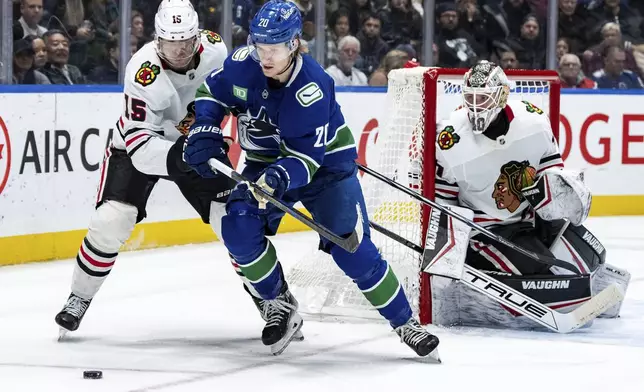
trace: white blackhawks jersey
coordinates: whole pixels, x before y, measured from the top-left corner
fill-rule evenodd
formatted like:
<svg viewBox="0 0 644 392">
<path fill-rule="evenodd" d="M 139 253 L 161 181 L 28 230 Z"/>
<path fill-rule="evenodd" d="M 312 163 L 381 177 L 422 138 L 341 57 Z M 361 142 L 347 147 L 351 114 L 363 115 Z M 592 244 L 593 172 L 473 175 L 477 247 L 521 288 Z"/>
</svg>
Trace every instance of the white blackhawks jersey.
<svg viewBox="0 0 644 392">
<path fill-rule="evenodd" d="M 125 73 L 124 90 L 124 109 L 116 125 L 120 135 L 114 135 L 113 146 L 118 149 L 126 150 L 137 170 L 152 175 L 167 176 L 167 155 L 170 148 L 180 136 L 187 133 L 195 118 L 194 102 L 197 89 L 212 71 L 221 67 L 227 56 L 227 49 L 220 36 L 210 31 L 202 30 L 200 36 L 201 42 L 198 50 L 199 62 L 197 68 L 182 74 L 177 73 L 165 68 L 156 51 L 154 42 L 148 43 L 135 53 L 127 65 Z"/>
<path fill-rule="evenodd" d="M 472 209 L 474 213 L 474 222 L 486 226 L 534 220 L 534 211 L 521 195 L 521 189 L 534 183 L 545 169 L 564 166 L 555 138 L 552 133 L 549 117 L 541 110 L 527 101 L 509 101 L 505 109 L 509 122 L 509 129 L 506 135 L 493 140 L 482 134 L 477 136 L 472 132 L 466 108 L 462 108 L 452 113 L 449 119 L 440 123 L 437 130 L 438 134 L 436 146 L 437 166 L 435 190 L 436 200 L 442 204 L 458 205 Z"/>
</svg>

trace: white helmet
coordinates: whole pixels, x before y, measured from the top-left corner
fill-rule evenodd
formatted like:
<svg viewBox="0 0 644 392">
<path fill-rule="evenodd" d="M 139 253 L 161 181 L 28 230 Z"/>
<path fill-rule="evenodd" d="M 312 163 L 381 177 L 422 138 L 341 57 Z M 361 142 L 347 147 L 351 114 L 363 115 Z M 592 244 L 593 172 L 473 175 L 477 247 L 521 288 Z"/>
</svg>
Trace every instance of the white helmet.
<svg viewBox="0 0 644 392">
<path fill-rule="evenodd" d="M 469 111 L 469 117 L 474 133 L 479 134 L 483 133 L 506 105 L 510 90 L 511 84 L 501 67 L 488 61 L 483 60 L 476 65 L 467 72 L 464 77 L 464 82 L 462 90 L 464 105 Z"/>
<path fill-rule="evenodd" d="M 155 39 L 158 55 L 173 68 L 183 69 L 187 67 L 200 46 L 199 35 L 199 24 L 198 15 L 190 1 L 191 0 L 163 0 L 160 4 L 155 19 L 155 29 L 156 35 Z"/>
</svg>

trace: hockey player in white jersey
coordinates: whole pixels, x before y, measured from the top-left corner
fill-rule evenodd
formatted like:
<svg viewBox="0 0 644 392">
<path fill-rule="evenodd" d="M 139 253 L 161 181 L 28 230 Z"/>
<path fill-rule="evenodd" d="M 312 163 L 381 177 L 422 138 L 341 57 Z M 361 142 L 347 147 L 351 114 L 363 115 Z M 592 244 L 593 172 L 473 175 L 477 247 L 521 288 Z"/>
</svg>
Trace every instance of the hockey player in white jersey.
<svg viewBox="0 0 644 392">
<path fill-rule="evenodd" d="M 565 169 L 547 114 L 528 101 L 508 100 L 512 86 L 502 69 L 493 63 L 482 61 L 465 74 L 462 92 L 464 105 L 439 124 L 436 148 L 437 163 L 435 197 L 440 204 L 455 206 L 456 211 L 493 232 L 530 251 L 559 258 L 570 263 L 577 276 L 565 269 L 540 263 L 483 235 L 472 231 L 464 262 L 475 268 L 492 273 L 501 282 L 551 307 L 569 309 L 578 306 L 612 282 L 619 283 L 625 292 L 628 282 L 628 272 L 604 264 L 606 251 L 596 238 L 582 225 L 590 211 L 591 193 L 584 184 L 582 175 Z M 490 300 L 454 281 L 434 276 L 432 280 L 433 322 L 439 324 L 494 324 L 509 327 L 536 327 L 534 323 L 512 314 Z M 617 316 L 621 302 L 604 314 L 609 317 Z"/>
<path fill-rule="evenodd" d="M 194 108 L 195 92 L 212 70 L 221 67 L 227 55 L 227 49 L 220 36 L 213 32 L 199 29 L 198 16 L 189 0 L 162 0 L 155 18 L 156 39 L 139 50 L 128 63 L 124 84 L 124 107 L 116 126 L 118 131 L 106 153 L 101 170 L 96 209 L 89 223 L 89 229 L 79 249 L 72 279 L 72 291 L 64 307 L 54 319 L 61 328 L 61 337 L 68 331 L 76 330 L 95 295 L 112 269 L 120 248 L 130 236 L 135 224 L 146 218 L 146 203 L 153 189 L 159 179 L 173 181 L 206 224 L 210 224 L 220 239 L 221 216 L 225 213 L 224 205 L 235 184 L 223 176 L 212 179 L 202 178 L 182 161 L 183 142 L 194 120 Z M 260 311 L 262 303 L 258 296 L 253 298 Z"/>
</svg>

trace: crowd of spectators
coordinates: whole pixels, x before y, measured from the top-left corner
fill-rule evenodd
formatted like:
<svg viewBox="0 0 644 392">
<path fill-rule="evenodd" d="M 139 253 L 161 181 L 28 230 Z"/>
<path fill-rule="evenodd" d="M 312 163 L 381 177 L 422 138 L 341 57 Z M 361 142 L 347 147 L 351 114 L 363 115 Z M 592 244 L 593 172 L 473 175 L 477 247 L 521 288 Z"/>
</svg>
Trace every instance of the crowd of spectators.
<svg viewBox="0 0 644 392">
<path fill-rule="evenodd" d="M 14 0 L 13 58 L 14 84 L 118 84 L 119 43 L 127 41 L 133 53 L 154 36 L 154 16 L 160 0 L 132 0 L 131 32 L 124 40 L 119 31 L 119 0 Z M 559 10 L 557 62 L 563 86 L 574 88 L 609 88 L 616 89 L 643 88 L 644 60 L 644 0 L 557 0 Z M 339 85 L 364 86 L 382 86 L 387 84 L 387 73 L 413 59 L 422 62 L 423 25 L 425 21 L 422 0 L 326 0 L 325 55 L 322 65 Z M 433 51 L 433 65 L 443 67 L 469 67 L 483 59 L 494 61 L 504 68 L 546 69 L 547 0 L 436 0 Z M 233 47 L 246 44 L 249 21 L 265 0 L 233 0 Z M 300 10 L 304 20 L 302 40 L 312 53 L 316 46 L 315 6 L 313 0 L 291 0 Z M 221 0 L 192 0 L 199 14 L 202 28 L 220 32 Z"/>
</svg>

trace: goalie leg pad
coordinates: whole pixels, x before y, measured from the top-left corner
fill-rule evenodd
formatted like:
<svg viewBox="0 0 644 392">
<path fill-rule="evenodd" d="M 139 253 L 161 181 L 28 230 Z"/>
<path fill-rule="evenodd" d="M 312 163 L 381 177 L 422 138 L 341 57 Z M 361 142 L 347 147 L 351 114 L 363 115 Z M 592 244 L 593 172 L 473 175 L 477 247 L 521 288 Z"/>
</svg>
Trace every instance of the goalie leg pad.
<svg viewBox="0 0 644 392">
<path fill-rule="evenodd" d="M 406 323 L 412 317 L 412 311 L 408 301 L 395 273 L 388 263 L 384 260 L 369 237 L 365 236 L 356 252 L 350 253 L 337 246 L 332 246 L 331 255 L 336 263 L 355 283 L 372 305 L 378 310 L 381 315 L 389 321 L 392 327 L 396 328 Z"/>
<path fill-rule="evenodd" d="M 76 258 L 77 263 L 75 267 L 72 282 L 72 292 L 81 298 L 90 299 L 97 293 L 113 266 L 120 248 L 130 236 L 137 220 L 138 211 L 137 207 L 116 201 L 109 200 L 103 203 L 97 208 L 90 221 L 88 232 L 81 245 Z"/>
<path fill-rule="evenodd" d="M 455 279 L 460 279 L 461 277 L 466 256 L 469 245 L 469 238 L 471 230 L 469 226 L 432 207 L 430 214 L 430 220 L 427 230 L 422 263 L 421 270 L 434 275 L 449 277 Z M 451 206 L 450 210 L 471 221 L 474 216 L 474 212 L 470 209 L 455 206 Z"/>
<path fill-rule="evenodd" d="M 606 251 L 604 247 L 592 233 L 582 225 L 578 226 L 569 225 L 564 232 L 563 235 L 553 242 L 551 249 L 555 257 L 577 266 L 582 274 L 589 274 L 595 272 L 605 261 L 606 255 Z M 562 275 L 570 274 L 570 272 L 557 267 L 550 268 L 555 274 Z"/>
<path fill-rule="evenodd" d="M 533 259 L 478 233 L 470 241 L 470 248 L 466 257 L 466 263 L 477 269 L 487 271 L 499 271 L 514 275 L 532 275 L 539 274 L 546 275 L 551 273 L 549 266 L 538 262 Z M 520 222 L 499 227 L 491 230 L 499 235 L 530 251 L 548 256 L 552 255 L 551 251 L 541 242 L 530 223 Z"/>
<path fill-rule="evenodd" d="M 603 264 L 592 277 L 592 289 L 593 295 L 600 292 L 612 283 L 616 284 L 625 296 L 632 275 L 626 270 L 607 264 Z M 615 318 L 619 316 L 623 300 L 618 303 L 604 312 L 598 317 L 603 318 Z"/>
</svg>

